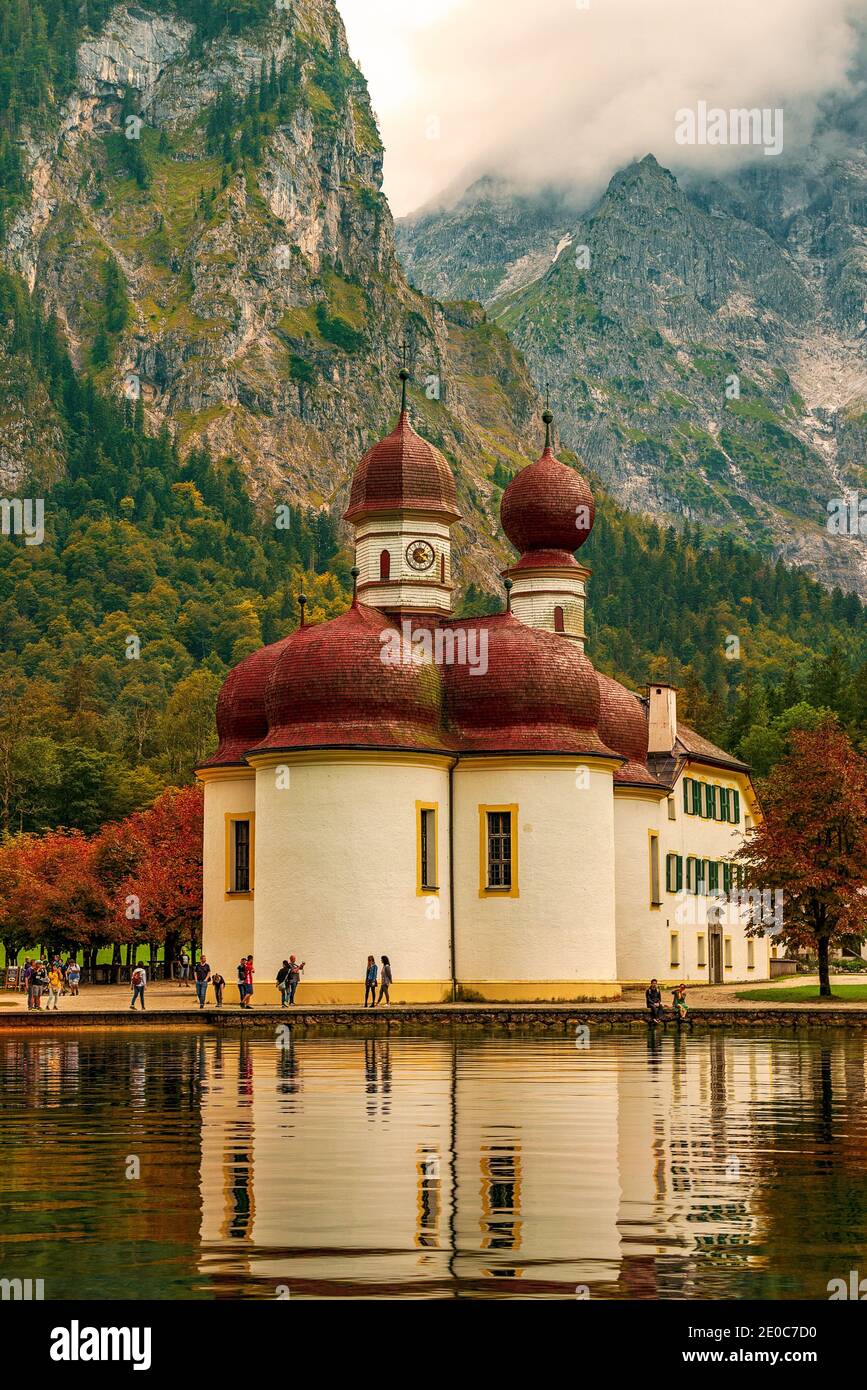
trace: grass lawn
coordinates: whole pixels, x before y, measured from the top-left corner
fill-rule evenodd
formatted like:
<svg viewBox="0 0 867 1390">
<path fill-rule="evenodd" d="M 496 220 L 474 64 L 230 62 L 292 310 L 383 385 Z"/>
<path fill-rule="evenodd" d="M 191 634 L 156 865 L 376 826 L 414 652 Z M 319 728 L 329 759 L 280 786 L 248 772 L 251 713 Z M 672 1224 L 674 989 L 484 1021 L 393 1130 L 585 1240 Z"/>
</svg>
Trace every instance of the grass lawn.
<svg viewBox="0 0 867 1390">
<path fill-rule="evenodd" d="M 736 999 L 762 1002 L 825 1002 L 819 1000 L 818 985 L 801 985 L 781 988 L 770 988 L 738 992 Z M 835 999 L 867 1002 L 867 984 L 839 984 L 832 979 L 831 988 Z"/>
</svg>

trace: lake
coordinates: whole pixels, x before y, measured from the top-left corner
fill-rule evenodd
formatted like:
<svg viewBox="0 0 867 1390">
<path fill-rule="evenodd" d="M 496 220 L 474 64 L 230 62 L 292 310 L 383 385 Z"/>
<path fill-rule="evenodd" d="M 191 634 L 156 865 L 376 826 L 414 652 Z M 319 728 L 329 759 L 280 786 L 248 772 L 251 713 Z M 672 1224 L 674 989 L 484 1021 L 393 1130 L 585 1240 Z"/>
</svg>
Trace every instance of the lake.
<svg viewBox="0 0 867 1390">
<path fill-rule="evenodd" d="M 640 1299 L 827 1298 L 827 1283 L 867 1264 L 867 1122 L 864 1035 L 590 1034 L 589 1039 L 510 1036 L 364 1038 L 126 1031 L 0 1035 L 0 1277 L 45 1279 L 45 1299 L 358 1297 Z"/>
</svg>

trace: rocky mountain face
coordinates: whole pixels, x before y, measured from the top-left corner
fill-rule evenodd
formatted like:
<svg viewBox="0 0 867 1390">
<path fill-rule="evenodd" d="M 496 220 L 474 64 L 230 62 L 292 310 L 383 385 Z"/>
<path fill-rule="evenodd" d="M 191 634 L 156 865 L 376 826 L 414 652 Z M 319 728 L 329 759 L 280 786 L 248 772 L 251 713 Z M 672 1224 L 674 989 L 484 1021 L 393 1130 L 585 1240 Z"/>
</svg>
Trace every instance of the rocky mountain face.
<svg viewBox="0 0 867 1390">
<path fill-rule="evenodd" d="M 501 182 L 480 181 L 448 210 L 432 210 L 400 223 L 399 244 L 411 279 L 431 294 L 479 293 L 493 322 L 505 328 L 525 356 L 539 388 L 549 382 L 561 436 L 627 505 L 663 518 L 676 516 L 731 531 L 845 589 L 867 595 L 867 553 L 863 537 L 829 533 L 829 501 L 867 489 L 867 320 L 867 146 L 861 110 L 830 112 L 825 133 L 810 161 L 767 161 L 727 180 L 680 183 L 651 156 L 617 173 L 596 205 L 571 219 L 566 198 L 509 194 Z"/>
<path fill-rule="evenodd" d="M 266 18 L 238 33 L 203 39 L 180 4 L 159 11 L 122 4 L 78 49 L 75 87 L 56 121 L 26 136 L 30 196 L 7 228 L 2 257 L 54 311 L 77 366 L 90 368 L 99 382 L 142 402 L 149 428 L 170 425 L 185 449 L 206 442 L 215 456 L 232 455 L 243 464 L 257 499 L 304 503 L 341 512 L 353 466 L 365 448 L 395 422 L 397 372 L 404 350 L 414 375 L 413 402 L 416 425 L 447 454 L 457 474 L 465 520 L 459 540 L 466 578 L 493 587 L 497 565 L 489 534 L 494 470 L 513 469 L 539 442 L 538 397 L 519 353 L 479 307 L 435 302 L 408 286 L 395 251 L 393 221 L 381 191 L 383 151 L 363 77 L 351 60 L 334 0 L 280 0 Z M 52 421 L 22 382 L 7 393 L 0 351 L 0 487 L 10 488 L 27 472 L 51 473 L 56 464 Z"/>
</svg>

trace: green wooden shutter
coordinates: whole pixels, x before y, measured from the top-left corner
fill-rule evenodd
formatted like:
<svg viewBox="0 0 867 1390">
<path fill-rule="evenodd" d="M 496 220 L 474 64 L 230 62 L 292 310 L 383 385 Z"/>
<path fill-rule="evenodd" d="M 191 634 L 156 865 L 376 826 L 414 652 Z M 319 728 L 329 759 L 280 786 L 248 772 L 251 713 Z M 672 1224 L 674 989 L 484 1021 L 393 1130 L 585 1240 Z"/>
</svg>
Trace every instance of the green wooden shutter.
<svg viewBox="0 0 867 1390">
<path fill-rule="evenodd" d="M 732 866 L 727 862 L 723 862 L 722 868 L 723 870 L 723 889 L 726 895 L 730 895 L 732 880 Z"/>
<path fill-rule="evenodd" d="M 686 859 L 686 888 L 688 892 L 694 891 L 693 886 L 693 870 L 694 860 L 690 855 Z"/>
<path fill-rule="evenodd" d="M 669 853 L 666 858 L 666 890 L 671 893 L 676 891 L 674 885 L 675 883 L 676 857 L 674 853 Z"/>
<path fill-rule="evenodd" d="M 739 793 L 736 789 L 731 793 L 732 801 L 732 806 L 731 823 L 739 824 L 740 818 L 740 803 Z"/>
<path fill-rule="evenodd" d="M 679 854 L 676 858 L 676 883 L 677 891 L 681 890 L 683 886 L 683 859 Z"/>
<path fill-rule="evenodd" d="M 692 810 L 693 814 L 702 815 L 702 791 L 701 784 L 696 781 L 692 781 Z"/>
<path fill-rule="evenodd" d="M 702 858 L 696 861 L 696 886 L 695 890 L 697 894 L 702 895 L 706 892 L 706 863 Z"/>
<path fill-rule="evenodd" d="M 708 861 L 708 885 L 709 891 L 714 892 L 718 891 L 719 885 L 719 863 L 716 861 Z"/>
<path fill-rule="evenodd" d="M 684 777 L 683 784 L 683 802 L 684 810 L 687 814 L 691 814 L 691 779 Z"/>
<path fill-rule="evenodd" d="M 706 808 L 707 818 L 716 819 L 716 793 L 717 789 L 714 784 L 706 784 L 705 788 Z"/>
</svg>

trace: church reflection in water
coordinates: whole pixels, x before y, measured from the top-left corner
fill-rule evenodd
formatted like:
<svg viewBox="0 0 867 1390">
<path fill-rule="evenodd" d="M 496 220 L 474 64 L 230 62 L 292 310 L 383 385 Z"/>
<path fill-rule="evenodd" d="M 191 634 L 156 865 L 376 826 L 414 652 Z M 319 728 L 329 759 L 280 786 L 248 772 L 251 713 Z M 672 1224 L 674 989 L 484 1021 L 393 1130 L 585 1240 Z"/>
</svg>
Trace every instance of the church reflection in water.
<svg viewBox="0 0 867 1390">
<path fill-rule="evenodd" d="M 201 1231 L 199 1272 L 218 1296 L 338 1296 L 704 1298 L 823 1295 L 808 1282 L 824 1278 L 820 1256 L 811 1275 L 802 1266 L 799 1197 L 828 1145 L 836 1149 L 843 1208 L 863 1210 L 864 1042 L 823 1045 L 787 1039 L 678 1034 L 599 1035 L 583 1050 L 570 1039 L 297 1038 L 284 1049 L 262 1039 L 210 1038 L 201 1042 Z"/>
</svg>

